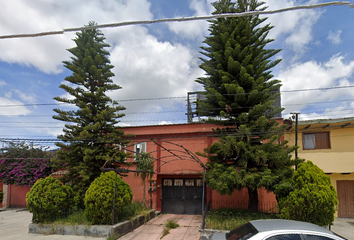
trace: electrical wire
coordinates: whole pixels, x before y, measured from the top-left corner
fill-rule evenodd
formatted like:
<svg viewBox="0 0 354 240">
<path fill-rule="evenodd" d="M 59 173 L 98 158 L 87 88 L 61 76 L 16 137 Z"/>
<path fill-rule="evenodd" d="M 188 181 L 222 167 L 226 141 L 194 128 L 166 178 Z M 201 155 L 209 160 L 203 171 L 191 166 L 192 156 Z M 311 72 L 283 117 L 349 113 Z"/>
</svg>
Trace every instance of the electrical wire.
<svg viewBox="0 0 354 240">
<path fill-rule="evenodd" d="M 332 90 L 354 88 L 354 85 L 348 85 L 346 86 L 341 86 L 322 88 L 300 89 L 290 90 L 280 91 L 280 93 L 293 93 L 307 91 L 315 91 Z M 157 97 L 145 98 L 127 99 L 123 99 L 117 100 L 115 101 L 122 102 L 143 101 L 165 100 L 186 99 L 188 98 L 186 96 L 182 97 L 175 96 L 177 97 Z M 0 107 L 17 107 L 42 106 L 48 106 L 69 105 L 73 105 L 75 104 L 65 103 L 33 103 L 31 104 L 12 104 L 0 105 Z M 260 94 L 264 94 L 261 92 L 250 92 L 252 93 L 247 93 L 227 94 L 223 94 L 223 96 L 234 96 L 247 95 Z M 208 95 L 211 96 L 221 96 L 219 95 Z M 349 101 L 354 99 L 348 99 L 348 101 Z"/>
<path fill-rule="evenodd" d="M 116 23 L 102 24 L 91 26 L 80 27 L 72 28 L 67 28 L 62 30 L 41 32 L 37 33 L 21 34 L 1 35 L 0 39 L 26 38 L 40 37 L 52 35 L 59 35 L 63 34 L 67 32 L 75 32 L 85 30 L 96 29 L 109 28 L 113 28 L 125 26 L 136 25 L 149 24 L 165 22 L 180 22 L 200 20 L 206 20 L 222 18 L 235 17 L 243 17 L 261 15 L 268 15 L 290 11 L 308 9 L 312 9 L 325 7 L 332 6 L 349 6 L 350 8 L 354 8 L 354 5 L 349 2 L 329 2 L 327 3 L 323 3 L 317 4 L 296 6 L 292 7 L 275 10 L 265 11 L 253 11 L 238 13 L 232 13 L 216 14 L 204 16 L 199 16 L 176 18 L 169 18 L 152 20 L 136 21 L 129 21 Z"/>
</svg>

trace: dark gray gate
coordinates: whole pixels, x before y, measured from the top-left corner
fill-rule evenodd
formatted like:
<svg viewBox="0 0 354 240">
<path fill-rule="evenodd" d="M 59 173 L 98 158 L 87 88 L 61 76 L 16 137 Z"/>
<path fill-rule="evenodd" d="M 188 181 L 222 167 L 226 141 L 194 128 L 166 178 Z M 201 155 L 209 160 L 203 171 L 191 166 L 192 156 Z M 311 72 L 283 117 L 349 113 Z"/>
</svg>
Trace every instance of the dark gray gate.
<svg viewBox="0 0 354 240">
<path fill-rule="evenodd" d="M 186 179 L 178 178 L 174 179 L 166 178 L 162 180 L 162 213 L 187 214 L 202 214 L 202 209 L 203 183 L 202 179 Z"/>
</svg>

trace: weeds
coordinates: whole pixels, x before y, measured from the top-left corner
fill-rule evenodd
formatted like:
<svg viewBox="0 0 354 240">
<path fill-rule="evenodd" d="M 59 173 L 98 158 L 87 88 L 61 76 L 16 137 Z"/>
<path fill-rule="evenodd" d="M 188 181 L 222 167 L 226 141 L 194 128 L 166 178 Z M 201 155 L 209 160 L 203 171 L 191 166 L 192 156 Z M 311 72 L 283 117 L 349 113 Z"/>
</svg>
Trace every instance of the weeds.
<svg viewBox="0 0 354 240">
<path fill-rule="evenodd" d="M 252 220 L 261 219 L 272 219 L 277 218 L 277 214 L 263 213 L 254 213 L 243 210 L 227 209 L 222 209 L 218 210 L 214 210 L 209 212 L 205 220 L 206 228 L 213 229 L 226 230 L 230 230 L 246 223 Z"/>
<path fill-rule="evenodd" d="M 176 220 L 169 220 L 167 221 L 169 222 L 165 223 L 165 227 L 164 227 L 162 235 L 160 239 L 161 239 L 168 234 L 170 233 L 168 232 L 172 229 L 176 229 L 175 228 L 179 227 L 179 225 Z"/>
</svg>

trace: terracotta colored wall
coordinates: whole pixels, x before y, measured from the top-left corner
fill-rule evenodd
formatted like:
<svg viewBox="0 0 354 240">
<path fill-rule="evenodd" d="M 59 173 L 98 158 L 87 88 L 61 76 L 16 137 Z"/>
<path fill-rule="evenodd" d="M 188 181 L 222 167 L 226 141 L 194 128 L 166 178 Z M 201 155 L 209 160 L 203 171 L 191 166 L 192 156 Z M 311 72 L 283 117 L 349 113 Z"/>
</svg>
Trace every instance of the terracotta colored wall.
<svg viewBox="0 0 354 240">
<path fill-rule="evenodd" d="M 156 172 L 152 178 L 153 182 L 156 182 L 156 189 L 151 192 L 147 191 L 149 187 L 148 182 L 146 186 L 146 198 L 149 204 L 152 197 L 152 207 L 161 211 L 161 194 L 162 178 L 168 177 L 175 178 L 202 178 L 203 169 L 200 163 L 206 164 L 207 159 L 199 156 L 193 155 L 197 152 L 203 152 L 204 149 L 211 145 L 212 142 L 217 140 L 211 137 L 212 129 L 216 125 L 208 124 L 198 124 L 184 124 L 170 125 L 154 126 L 132 127 L 123 128 L 125 134 L 134 134 L 136 137 L 131 139 L 132 143 L 146 142 L 147 146 L 146 151 L 152 154 L 154 158 L 159 160 L 155 161 L 154 168 Z M 134 176 L 134 173 L 129 173 L 122 179 L 131 186 L 135 200 L 141 201 L 143 197 L 143 186 L 142 181 Z M 127 169 L 136 170 L 134 159 L 128 157 L 127 161 L 134 164 Z M 129 146 L 127 152 L 133 152 L 135 147 Z M 186 148 L 190 153 L 186 152 Z"/>
<path fill-rule="evenodd" d="M 8 207 L 13 208 L 25 208 L 27 207 L 26 200 L 26 194 L 29 192 L 30 188 L 25 186 L 8 185 Z"/>
<path fill-rule="evenodd" d="M 244 209 L 248 209 L 248 192 L 246 188 L 238 191 L 234 191 L 233 195 L 220 195 L 217 191 L 213 190 L 211 200 L 211 209 L 218 209 L 227 208 Z M 275 194 L 264 189 L 258 189 L 258 195 L 259 203 L 258 210 L 262 212 L 278 212 L 276 207 L 277 203 L 275 196 Z"/>
</svg>

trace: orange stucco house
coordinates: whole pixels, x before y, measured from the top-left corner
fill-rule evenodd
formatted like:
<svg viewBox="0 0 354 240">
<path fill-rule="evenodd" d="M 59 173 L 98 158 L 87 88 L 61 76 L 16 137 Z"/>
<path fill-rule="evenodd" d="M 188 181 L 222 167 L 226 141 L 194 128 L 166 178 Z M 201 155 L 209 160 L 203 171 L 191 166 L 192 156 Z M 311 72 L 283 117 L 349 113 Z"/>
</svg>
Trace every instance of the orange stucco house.
<svg viewBox="0 0 354 240">
<path fill-rule="evenodd" d="M 202 152 L 214 142 L 218 140 L 212 130 L 218 126 L 205 123 L 188 123 L 184 124 L 159 125 L 145 126 L 121 127 L 125 134 L 132 134 L 135 136 L 130 139 L 131 143 L 126 146 L 118 146 L 116 150 L 130 152 L 132 157 L 126 159 L 129 165 L 123 164 L 119 167 L 130 170 L 136 170 L 135 160 L 134 156 L 141 152 L 149 152 L 155 160 L 154 165 L 154 175 L 147 185 L 146 190 L 146 204 L 151 207 L 164 213 L 201 214 L 203 207 L 210 203 L 210 209 L 229 208 L 248 208 L 248 193 L 246 188 L 240 191 L 235 191 L 232 196 L 221 196 L 217 191 L 213 191 L 203 184 L 203 165 L 207 162 L 207 158 L 195 155 L 198 152 Z M 25 195 L 30 189 L 27 187 L 10 185 L 5 187 L 6 192 L 3 207 L 26 207 Z M 141 179 L 135 176 L 134 171 L 123 175 L 122 179 L 132 187 L 134 201 L 142 201 L 144 188 Z M 276 211 L 277 204 L 274 193 L 270 193 L 263 189 L 258 189 L 259 201 L 259 210 L 271 212 Z"/>
<path fill-rule="evenodd" d="M 203 165 L 207 162 L 207 158 L 195 155 L 197 152 L 201 152 L 219 139 L 214 136 L 213 129 L 218 126 L 205 123 L 190 123 L 186 124 L 157 125 L 151 126 L 123 127 L 125 134 L 134 134 L 129 145 L 120 148 L 133 156 L 141 152 L 149 152 L 155 160 L 154 170 L 155 172 L 151 180 L 151 184 L 147 184 L 146 191 L 146 201 L 149 206 L 164 213 L 193 214 L 201 214 L 204 206 L 209 202 L 211 209 L 217 209 L 225 207 L 232 208 L 247 208 L 248 204 L 248 196 L 247 189 L 239 191 L 235 191 L 232 196 L 221 196 L 217 191 L 213 191 L 203 184 Z M 141 179 L 136 177 L 133 171 L 125 175 L 128 175 L 121 178 L 131 186 L 133 192 L 134 200 L 142 201 L 144 188 Z M 263 189 L 259 189 L 259 211 L 276 211 L 276 203 L 275 195 Z M 136 170 L 135 158 L 127 158 L 126 161 L 132 164 L 129 166 L 120 166 L 131 170 Z"/>
</svg>

